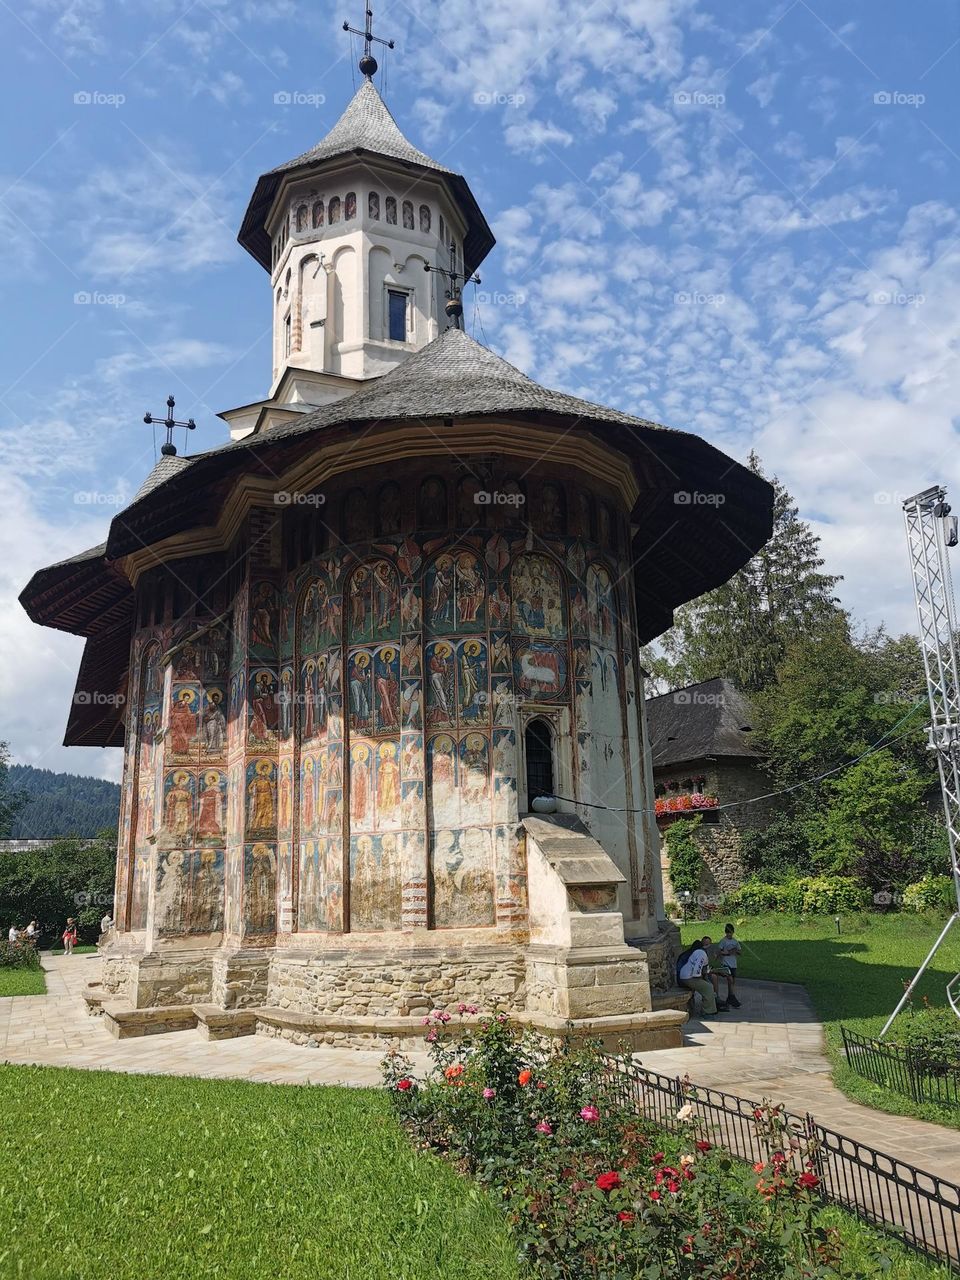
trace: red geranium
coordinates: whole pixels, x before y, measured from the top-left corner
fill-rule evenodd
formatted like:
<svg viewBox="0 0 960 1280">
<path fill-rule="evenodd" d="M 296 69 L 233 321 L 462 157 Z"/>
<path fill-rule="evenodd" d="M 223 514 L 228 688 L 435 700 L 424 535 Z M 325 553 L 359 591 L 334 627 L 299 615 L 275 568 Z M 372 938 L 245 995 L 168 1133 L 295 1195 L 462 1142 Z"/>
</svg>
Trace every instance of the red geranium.
<svg viewBox="0 0 960 1280">
<path fill-rule="evenodd" d="M 397 1082 L 396 1088 L 401 1091 L 409 1091 L 413 1086 L 413 1081 L 408 1078 L 403 1078 Z"/>
<path fill-rule="evenodd" d="M 518 1073 L 518 1083 L 522 1086 L 529 1084 L 532 1078 L 532 1072 L 528 1068 L 523 1070 Z"/>
<path fill-rule="evenodd" d="M 595 1180 L 596 1186 L 603 1192 L 608 1193 L 622 1185 L 622 1180 L 618 1172 L 614 1171 L 608 1171 L 597 1176 Z"/>
<path fill-rule="evenodd" d="M 635 1220 L 635 1216 L 632 1212 L 626 1211 L 620 1211 L 617 1216 L 618 1220 L 625 1225 L 631 1223 Z"/>
</svg>

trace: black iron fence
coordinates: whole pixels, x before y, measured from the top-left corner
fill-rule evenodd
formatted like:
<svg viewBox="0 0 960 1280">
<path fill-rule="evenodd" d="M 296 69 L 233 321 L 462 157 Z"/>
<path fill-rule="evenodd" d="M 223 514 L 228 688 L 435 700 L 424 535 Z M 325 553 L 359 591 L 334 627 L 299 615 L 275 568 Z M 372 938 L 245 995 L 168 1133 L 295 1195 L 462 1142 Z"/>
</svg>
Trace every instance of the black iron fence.
<svg viewBox="0 0 960 1280">
<path fill-rule="evenodd" d="M 876 1084 L 903 1094 L 918 1102 L 930 1102 L 945 1106 L 960 1107 L 960 1071 L 956 1065 L 914 1048 L 890 1044 L 861 1036 L 842 1027 L 841 1031 L 847 1063 L 855 1072 Z"/>
<path fill-rule="evenodd" d="M 812 1160 L 824 1201 L 847 1209 L 865 1221 L 881 1227 L 909 1245 L 960 1272 L 960 1186 L 820 1125 L 812 1115 L 797 1116 L 780 1110 L 774 1126 L 769 1125 L 769 1106 L 673 1077 L 665 1076 L 624 1060 L 612 1058 L 608 1060 L 624 1100 L 668 1131 L 679 1132 L 688 1121 L 678 1113 L 691 1104 L 703 1137 L 750 1164 L 769 1160 L 774 1149 L 787 1150 L 798 1168 Z"/>
</svg>

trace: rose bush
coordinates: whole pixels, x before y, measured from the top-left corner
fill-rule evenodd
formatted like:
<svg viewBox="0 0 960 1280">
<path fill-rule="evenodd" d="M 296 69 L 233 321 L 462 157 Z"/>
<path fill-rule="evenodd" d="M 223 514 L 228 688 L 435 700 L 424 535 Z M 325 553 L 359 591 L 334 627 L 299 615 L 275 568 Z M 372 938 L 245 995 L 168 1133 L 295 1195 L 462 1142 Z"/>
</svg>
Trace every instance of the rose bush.
<svg viewBox="0 0 960 1280">
<path fill-rule="evenodd" d="M 766 1280 L 864 1275 L 845 1270 L 838 1234 L 817 1224 L 820 1203 L 816 1151 L 788 1126 L 780 1108 L 764 1104 L 753 1117 L 769 1157 L 752 1171 L 713 1145 L 700 1119 L 694 1094 L 677 1110 L 673 1134 L 636 1115 L 599 1047 L 565 1045 L 553 1052 L 531 1037 L 517 1037 L 503 1014 L 483 1018 L 475 1029 L 460 1025 L 453 1036 L 438 1015 L 429 1018 L 431 1069 L 419 1080 L 403 1055 L 391 1054 L 384 1060 L 384 1076 L 402 1121 L 417 1144 L 451 1159 L 463 1172 L 482 1181 L 501 1201 L 531 1273 L 549 1280 L 613 1280 L 700 1277 L 715 1280 L 749 1277 Z"/>
</svg>

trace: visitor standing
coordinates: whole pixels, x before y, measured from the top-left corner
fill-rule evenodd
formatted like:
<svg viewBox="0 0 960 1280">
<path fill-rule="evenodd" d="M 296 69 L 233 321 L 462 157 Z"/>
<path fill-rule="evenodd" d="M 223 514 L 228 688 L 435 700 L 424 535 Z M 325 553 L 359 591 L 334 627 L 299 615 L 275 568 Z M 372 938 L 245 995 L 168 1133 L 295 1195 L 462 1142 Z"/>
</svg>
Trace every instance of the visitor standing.
<svg viewBox="0 0 960 1280">
<path fill-rule="evenodd" d="M 36 945 L 38 934 L 37 920 L 33 919 L 28 924 L 26 930 L 26 940 L 31 945 Z"/>
<path fill-rule="evenodd" d="M 113 920 L 110 914 L 107 912 L 101 920 L 100 927 L 101 935 L 106 935 L 113 926 Z"/>
<path fill-rule="evenodd" d="M 65 955 L 71 955 L 77 942 L 77 928 L 76 923 L 73 917 L 68 917 L 67 922 L 62 935 Z"/>
<path fill-rule="evenodd" d="M 737 973 L 738 959 L 742 951 L 741 945 L 735 934 L 735 926 L 729 922 L 725 927 L 724 937 L 720 941 L 717 948 L 719 957 L 722 963 L 727 969 L 727 1002 L 735 1008 L 741 1008 L 741 1003 L 734 993 Z"/>
<path fill-rule="evenodd" d="M 19 939 L 19 932 L 17 926 L 12 923 L 8 931 L 8 943 L 15 946 Z"/>
</svg>

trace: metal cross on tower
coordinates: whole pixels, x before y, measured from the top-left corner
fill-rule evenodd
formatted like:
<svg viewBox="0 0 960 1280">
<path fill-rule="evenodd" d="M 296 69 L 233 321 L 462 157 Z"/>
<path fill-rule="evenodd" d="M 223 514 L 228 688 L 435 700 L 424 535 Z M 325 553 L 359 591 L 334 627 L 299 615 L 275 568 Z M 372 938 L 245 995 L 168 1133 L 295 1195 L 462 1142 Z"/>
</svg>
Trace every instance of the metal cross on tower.
<svg viewBox="0 0 960 1280">
<path fill-rule="evenodd" d="M 365 27 L 362 31 L 356 28 L 351 27 L 346 20 L 343 24 L 343 30 L 349 33 L 363 37 L 364 43 L 364 52 L 359 64 L 359 69 L 369 80 L 375 74 L 378 68 L 378 64 L 371 52 L 371 44 L 375 42 L 383 45 L 389 49 L 394 49 L 394 41 L 384 39 L 374 35 L 372 31 L 373 13 L 371 6 L 365 8 Z"/>
<path fill-rule="evenodd" d="M 196 429 L 195 421 L 191 418 L 184 422 L 175 420 L 173 416 L 173 410 L 175 406 L 175 399 L 171 394 L 167 399 L 167 416 L 163 419 L 157 419 L 148 411 L 144 416 L 143 421 L 150 426 L 154 424 L 165 426 L 167 433 L 167 438 L 161 449 L 161 453 L 166 456 L 174 456 L 178 453 L 173 441 L 173 432 L 176 427 L 182 427 L 188 430 Z"/>
<path fill-rule="evenodd" d="M 425 264 L 424 270 L 442 275 L 449 284 L 446 293 L 447 301 L 445 307 L 446 314 L 454 321 L 455 327 L 463 329 L 462 285 L 468 283 L 481 284 L 481 280 L 478 274 L 467 275 L 456 270 L 456 250 L 455 245 L 452 241 L 449 247 L 450 259 L 450 267 L 446 268 Z"/>
<path fill-rule="evenodd" d="M 937 754 L 950 854 L 952 875 L 957 907 L 881 1032 L 882 1039 L 908 999 L 947 934 L 960 917 L 960 730 L 960 669 L 958 665 L 953 589 L 947 549 L 958 544 L 957 517 L 951 515 L 944 486 L 936 485 L 906 500 L 903 505 L 931 717 L 927 745 Z M 960 972 L 947 985 L 947 996 L 954 1013 L 960 1018 Z"/>
</svg>

